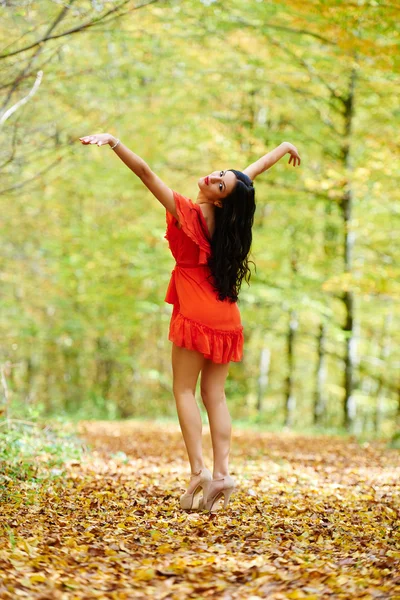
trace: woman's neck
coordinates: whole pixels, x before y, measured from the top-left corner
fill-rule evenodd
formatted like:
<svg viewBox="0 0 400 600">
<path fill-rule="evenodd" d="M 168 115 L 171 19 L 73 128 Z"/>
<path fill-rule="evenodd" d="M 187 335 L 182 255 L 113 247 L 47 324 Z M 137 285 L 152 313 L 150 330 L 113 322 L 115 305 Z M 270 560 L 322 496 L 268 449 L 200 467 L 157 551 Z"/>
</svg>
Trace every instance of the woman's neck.
<svg viewBox="0 0 400 600">
<path fill-rule="evenodd" d="M 214 207 L 214 203 L 204 195 L 202 191 L 200 190 L 197 197 L 196 202 L 198 204 L 206 204 L 210 205 Z"/>
</svg>

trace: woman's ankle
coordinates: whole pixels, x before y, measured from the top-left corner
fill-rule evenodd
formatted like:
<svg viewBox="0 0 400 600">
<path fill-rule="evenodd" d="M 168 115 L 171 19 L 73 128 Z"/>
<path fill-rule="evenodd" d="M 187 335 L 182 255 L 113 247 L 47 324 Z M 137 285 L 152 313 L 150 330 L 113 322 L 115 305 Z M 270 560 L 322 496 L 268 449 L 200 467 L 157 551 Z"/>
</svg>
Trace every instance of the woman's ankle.
<svg viewBox="0 0 400 600">
<path fill-rule="evenodd" d="M 197 468 L 191 470 L 191 474 L 193 475 L 198 474 L 206 468 L 204 464 L 202 465 L 204 466 L 197 466 Z"/>
<path fill-rule="evenodd" d="M 224 470 L 225 471 L 214 471 L 213 474 L 213 479 L 218 480 L 216 479 L 221 479 L 229 476 L 229 472 Z"/>
</svg>

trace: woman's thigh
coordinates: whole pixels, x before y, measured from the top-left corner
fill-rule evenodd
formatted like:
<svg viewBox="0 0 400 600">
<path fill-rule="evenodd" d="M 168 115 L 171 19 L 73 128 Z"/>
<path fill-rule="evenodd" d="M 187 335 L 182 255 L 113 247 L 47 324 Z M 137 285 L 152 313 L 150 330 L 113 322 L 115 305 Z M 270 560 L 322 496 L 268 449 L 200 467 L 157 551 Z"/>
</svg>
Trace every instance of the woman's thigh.
<svg viewBox="0 0 400 600">
<path fill-rule="evenodd" d="M 228 375 L 229 367 L 229 363 L 223 364 L 215 363 L 208 359 L 206 359 L 201 372 L 201 394 L 204 404 L 208 402 L 214 402 L 225 398 L 225 383 Z"/>
<path fill-rule="evenodd" d="M 204 357 L 200 352 L 180 347 L 173 343 L 172 346 L 172 356 L 173 386 L 174 394 L 190 391 L 194 394 L 196 389 L 197 380 L 201 369 L 206 359 Z"/>
</svg>

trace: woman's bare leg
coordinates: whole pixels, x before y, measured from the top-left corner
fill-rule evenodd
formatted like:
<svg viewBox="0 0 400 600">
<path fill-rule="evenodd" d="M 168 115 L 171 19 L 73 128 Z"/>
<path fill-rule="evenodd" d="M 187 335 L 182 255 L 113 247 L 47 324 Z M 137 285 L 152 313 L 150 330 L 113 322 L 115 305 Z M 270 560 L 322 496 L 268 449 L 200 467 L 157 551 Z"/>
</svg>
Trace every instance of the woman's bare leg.
<svg viewBox="0 0 400 600">
<path fill-rule="evenodd" d="M 229 474 L 229 458 L 231 434 L 231 418 L 226 401 L 225 392 L 225 382 L 228 374 L 229 364 L 218 364 L 214 363 L 210 360 L 206 359 L 201 374 L 201 395 L 208 414 L 213 448 L 214 465 L 213 474 L 214 479 L 219 479 Z"/>
<path fill-rule="evenodd" d="M 203 355 L 199 352 L 182 348 L 172 344 L 173 391 L 176 403 L 179 421 L 187 451 L 192 472 L 197 472 L 204 467 L 202 448 L 202 424 L 200 411 L 195 396 L 196 385 L 199 374 L 205 360 Z M 196 477 L 192 479 L 187 491 L 190 493 L 194 490 L 198 481 Z"/>
</svg>

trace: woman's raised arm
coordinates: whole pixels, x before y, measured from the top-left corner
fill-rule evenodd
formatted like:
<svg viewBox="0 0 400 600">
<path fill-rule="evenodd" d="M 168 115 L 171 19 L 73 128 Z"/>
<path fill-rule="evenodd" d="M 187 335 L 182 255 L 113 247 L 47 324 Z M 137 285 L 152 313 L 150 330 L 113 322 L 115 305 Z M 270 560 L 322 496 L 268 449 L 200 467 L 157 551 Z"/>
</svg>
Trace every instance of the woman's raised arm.
<svg viewBox="0 0 400 600">
<path fill-rule="evenodd" d="M 154 173 L 144 160 L 133 152 L 113 136 L 107 133 L 104 134 L 97 134 L 86 136 L 79 138 L 83 144 L 91 144 L 116 146 L 113 150 L 119 157 L 141 180 L 144 184 L 167 210 L 178 219 L 175 202 L 172 190 Z"/>
<path fill-rule="evenodd" d="M 300 166 L 301 160 L 296 147 L 288 142 L 283 142 L 273 150 L 262 157 L 258 160 L 247 167 L 243 172 L 253 180 L 259 175 L 270 168 L 286 154 L 290 153 L 289 165 L 293 161 L 293 166 L 296 166 L 296 159 Z"/>
</svg>

